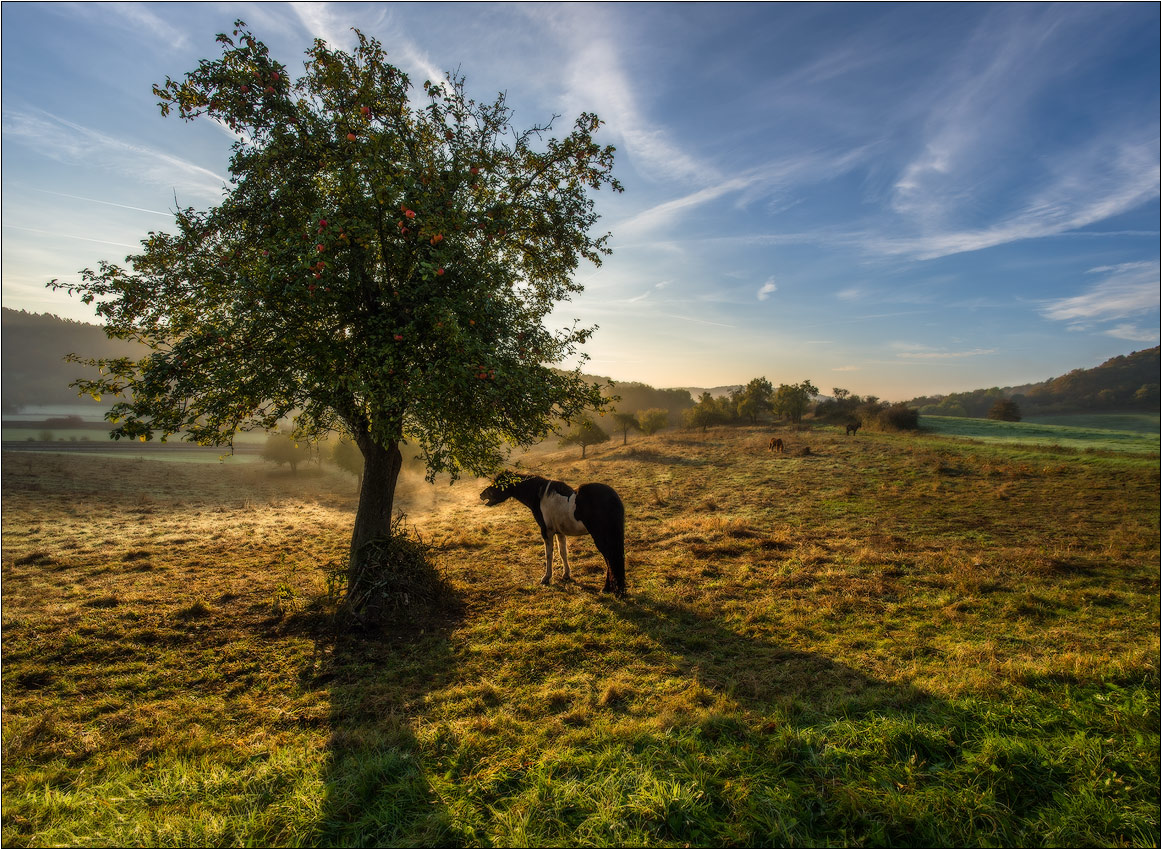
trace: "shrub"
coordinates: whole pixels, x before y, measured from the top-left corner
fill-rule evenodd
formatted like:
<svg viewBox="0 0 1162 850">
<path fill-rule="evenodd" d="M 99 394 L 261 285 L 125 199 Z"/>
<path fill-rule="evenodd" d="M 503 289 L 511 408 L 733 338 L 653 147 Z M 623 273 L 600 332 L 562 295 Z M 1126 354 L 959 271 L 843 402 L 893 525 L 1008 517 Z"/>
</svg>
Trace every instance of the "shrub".
<svg viewBox="0 0 1162 850">
<path fill-rule="evenodd" d="M 311 457 L 311 446 L 305 442 L 299 442 L 284 434 L 271 434 L 267 439 L 261 452 L 262 459 L 279 465 L 289 464 L 292 474 L 297 473 L 297 464 L 308 461 Z"/>
<path fill-rule="evenodd" d="M 651 408 L 637 413 L 638 425 L 643 434 L 649 436 L 663 429 L 668 425 L 669 419 L 669 411 L 659 408 Z"/>
<path fill-rule="evenodd" d="M 1021 414 L 1018 405 L 1010 399 L 1000 399 L 994 403 L 987 414 L 987 418 L 991 420 L 1019 422 L 1021 419 Z"/>
<path fill-rule="evenodd" d="M 455 610 L 457 597 L 432 560 L 433 547 L 405 528 L 405 516 L 401 513 L 393 520 L 390 536 L 372 539 L 357 551 L 355 568 L 351 570 L 345 561 L 334 565 L 328 580 L 328 591 L 334 600 L 341 602 L 336 612 L 338 626 L 389 627 L 405 629 L 432 621 Z"/>
<path fill-rule="evenodd" d="M 898 402 L 882 409 L 876 414 L 876 423 L 881 430 L 894 431 L 915 430 L 919 428 L 919 413 L 916 409 L 910 408 L 902 402 Z"/>
</svg>

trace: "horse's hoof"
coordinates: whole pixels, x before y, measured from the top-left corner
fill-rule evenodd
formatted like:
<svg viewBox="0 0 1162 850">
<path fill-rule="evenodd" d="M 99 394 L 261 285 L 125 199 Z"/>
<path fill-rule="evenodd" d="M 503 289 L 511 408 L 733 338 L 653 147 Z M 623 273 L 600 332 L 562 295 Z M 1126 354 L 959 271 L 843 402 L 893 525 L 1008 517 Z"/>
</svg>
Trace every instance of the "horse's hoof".
<svg viewBox="0 0 1162 850">
<path fill-rule="evenodd" d="M 539 583 L 544 586 L 549 586 L 551 583 L 551 579 L 548 577 L 544 577 Z"/>
</svg>

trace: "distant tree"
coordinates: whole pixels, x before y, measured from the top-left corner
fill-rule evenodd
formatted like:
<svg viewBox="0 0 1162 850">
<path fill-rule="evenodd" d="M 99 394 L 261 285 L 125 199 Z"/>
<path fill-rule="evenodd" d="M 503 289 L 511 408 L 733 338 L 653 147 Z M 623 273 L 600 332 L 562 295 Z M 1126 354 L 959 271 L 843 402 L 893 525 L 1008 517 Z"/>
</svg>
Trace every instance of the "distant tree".
<svg viewBox="0 0 1162 850">
<path fill-rule="evenodd" d="M 728 419 L 723 404 L 708 392 L 704 391 L 695 405 L 684 412 L 684 419 L 687 426 L 693 428 L 701 428 L 704 433 L 709 426 L 721 424 Z"/>
<path fill-rule="evenodd" d="M 855 417 L 855 411 L 864 403 L 860 396 L 851 394 L 848 390 L 840 388 L 832 388 L 833 397 L 819 402 L 815 405 L 814 416 L 818 419 L 833 423 L 846 424 Z"/>
<path fill-rule="evenodd" d="M 583 417 L 572 426 L 571 430 L 562 435 L 559 445 L 563 447 L 573 445 L 579 445 L 582 449 L 582 458 L 586 458 L 586 451 L 588 446 L 606 442 L 610 439 L 609 434 L 588 417 Z"/>
<path fill-rule="evenodd" d="M 627 444 L 627 438 L 629 430 L 640 430 L 640 426 L 636 415 L 632 413 L 624 413 L 618 412 L 613 414 L 613 419 L 616 426 L 616 430 L 620 430 L 623 435 L 623 445 Z"/>
<path fill-rule="evenodd" d="M 352 51 L 333 50 L 320 39 L 307 51 L 303 76 L 295 80 L 240 21 L 232 33 L 218 35 L 222 56 L 153 88 L 163 112 L 192 122 L 207 117 L 236 136 L 223 201 L 207 210 L 178 210 L 175 235 L 154 231 L 124 266 L 103 262 L 77 284 L 50 282 L 96 304 L 109 336 L 146 344 L 147 357 L 80 362 L 103 367 L 102 378 L 75 382 L 82 391 L 121 397 L 108 414 L 115 437 L 145 438 L 183 433 L 200 444 L 231 445 L 237 431 L 273 428 L 282 417 L 293 417 L 296 437 L 306 440 L 342 428 L 356 441 L 366 468 L 351 535 L 349 585 L 363 579 L 357 556 L 366 542 L 392 536 L 393 506 L 405 440 L 417 448 L 430 475 L 490 474 L 503 462 L 508 445 L 531 445 L 550 433 L 552 423 L 603 405 L 602 390 L 579 373 L 549 368 L 576 354 L 594 329 L 578 326 L 556 332 L 543 324 L 559 303 L 582 289 L 574 273 L 583 262 L 601 264 L 610 236 L 590 233 L 598 218 L 591 190 L 622 188 L 612 176 L 614 149 L 594 142 L 600 119 L 583 112 L 564 137 L 549 137 L 554 121 L 518 130 L 502 93 L 492 104 L 469 98 L 463 76 L 451 75 L 415 91 L 405 73 L 388 63 L 380 43 L 357 31 Z"/>
<path fill-rule="evenodd" d="M 993 420 L 1017 422 L 1021 421 L 1021 414 L 1018 405 L 1010 399 L 1001 399 L 996 401 L 988 411 L 987 418 Z"/>
<path fill-rule="evenodd" d="M 638 412 L 638 425 L 643 434 L 649 436 L 663 429 L 668 425 L 669 419 L 669 411 L 659 408 L 652 408 Z"/>
<path fill-rule="evenodd" d="M 796 385 L 781 384 L 775 394 L 773 408 L 775 413 L 788 419 L 793 423 L 798 424 L 807 410 L 813 397 L 818 394 L 818 389 L 808 380 L 805 380 Z"/>
<path fill-rule="evenodd" d="M 356 443 L 348 435 L 344 435 L 339 439 L 330 445 L 329 454 L 329 460 L 344 471 L 357 477 L 357 491 L 361 489 L 364 469 L 363 457 Z"/>
<path fill-rule="evenodd" d="M 759 377 L 751 380 L 739 393 L 736 409 L 739 417 L 748 420 L 752 425 L 757 424 L 760 415 L 771 411 L 773 403 L 774 386 L 764 377 Z"/>
<path fill-rule="evenodd" d="M 269 435 L 261 451 L 261 459 L 280 465 L 286 464 L 290 466 L 292 474 L 297 474 L 298 464 L 309 461 L 312 453 L 311 445 L 305 441 L 296 441 L 292 435 L 277 433 Z"/>
</svg>

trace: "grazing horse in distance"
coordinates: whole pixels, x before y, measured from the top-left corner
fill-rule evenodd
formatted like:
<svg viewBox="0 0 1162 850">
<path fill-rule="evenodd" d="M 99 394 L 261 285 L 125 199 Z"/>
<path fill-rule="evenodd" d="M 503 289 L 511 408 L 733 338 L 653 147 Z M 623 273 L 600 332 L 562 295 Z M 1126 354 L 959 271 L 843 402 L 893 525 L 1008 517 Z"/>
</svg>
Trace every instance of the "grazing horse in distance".
<svg viewBox="0 0 1162 850">
<path fill-rule="evenodd" d="M 784 452 L 784 444 L 782 438 L 772 437 L 768 445 L 768 451 L 774 451 L 778 453 Z"/>
<path fill-rule="evenodd" d="M 539 476 L 504 472 L 480 493 L 480 497 L 489 508 L 513 497 L 530 509 L 540 529 L 545 546 L 546 566 L 541 584 L 551 584 L 554 541 L 559 543 L 564 568 L 563 579 L 571 580 L 566 537 L 589 534 L 606 562 L 606 574 L 603 592 L 613 592 L 620 598 L 626 591 L 624 541 L 624 506 L 618 494 L 609 486 L 599 483 L 585 483 L 575 491 L 563 482 L 550 480 Z"/>
<path fill-rule="evenodd" d="M 846 435 L 856 435 L 861 426 L 860 422 L 855 420 L 851 420 L 846 426 Z"/>
</svg>

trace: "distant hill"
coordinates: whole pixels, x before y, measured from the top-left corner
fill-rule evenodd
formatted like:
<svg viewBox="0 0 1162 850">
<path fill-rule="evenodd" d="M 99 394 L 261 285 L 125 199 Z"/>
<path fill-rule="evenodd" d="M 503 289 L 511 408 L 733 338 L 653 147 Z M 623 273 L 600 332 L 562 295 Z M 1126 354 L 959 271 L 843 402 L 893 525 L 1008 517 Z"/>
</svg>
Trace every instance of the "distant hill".
<svg viewBox="0 0 1162 850">
<path fill-rule="evenodd" d="M 634 413 L 650 409 L 663 409 L 668 411 L 673 422 L 678 422 L 683 411 L 694 406 L 694 400 L 685 388 L 661 389 L 639 382 L 614 381 L 610 378 L 592 375 L 582 375 L 587 381 L 612 386 L 608 393 L 619 398 L 610 408 L 615 412 Z"/>
<path fill-rule="evenodd" d="M 0 363 L 2 367 L 2 380 L 0 384 L 0 403 L 4 412 L 12 413 L 31 405 L 69 405 L 78 403 L 77 390 L 70 388 L 69 383 L 80 377 L 95 377 L 94 371 L 73 363 L 65 362 L 63 358 L 70 353 L 88 357 L 142 356 L 147 350 L 144 346 L 120 340 L 109 340 L 100 326 L 61 318 L 50 314 L 40 314 L 3 308 L 0 318 Z"/>
<path fill-rule="evenodd" d="M 942 396 L 919 397 L 908 402 L 908 406 L 919 409 L 920 414 L 977 417 L 984 417 L 997 400 L 1010 399 L 1016 402 L 1024 417 L 1064 413 L 1136 411 L 1158 411 L 1160 403 L 1160 347 L 1156 347 L 1113 358 L 1092 369 L 1076 369 L 1065 375 L 1037 383 L 1013 387 L 981 389 Z"/>
<path fill-rule="evenodd" d="M 707 388 L 699 387 L 686 387 L 678 388 L 688 392 L 695 401 L 705 392 L 709 392 L 713 398 L 717 398 L 728 397 L 732 392 L 743 389 L 743 384 Z"/>
<path fill-rule="evenodd" d="M 2 409 L 10 414 L 28 406 L 78 404 L 78 393 L 67 385 L 77 378 L 91 376 L 84 367 L 63 360 L 69 352 L 88 357 L 141 357 L 148 351 L 144 346 L 120 340 L 109 340 L 100 326 L 53 316 L 3 308 L 1 325 Z M 1159 410 L 1160 348 L 1156 347 L 1110 359 L 1096 368 L 1079 370 L 1038 383 L 1015 387 L 982 389 L 970 392 L 915 398 L 907 404 L 924 414 L 983 417 L 998 398 L 1013 398 L 1025 416 L 1102 411 Z M 689 387 L 658 389 L 638 382 L 616 382 L 613 392 L 622 398 L 614 408 L 628 413 L 653 407 L 667 409 L 675 418 L 706 390 L 716 397 L 727 395 L 738 385 L 709 388 Z M 609 379 L 595 376 L 591 378 L 609 384 Z"/>
</svg>

